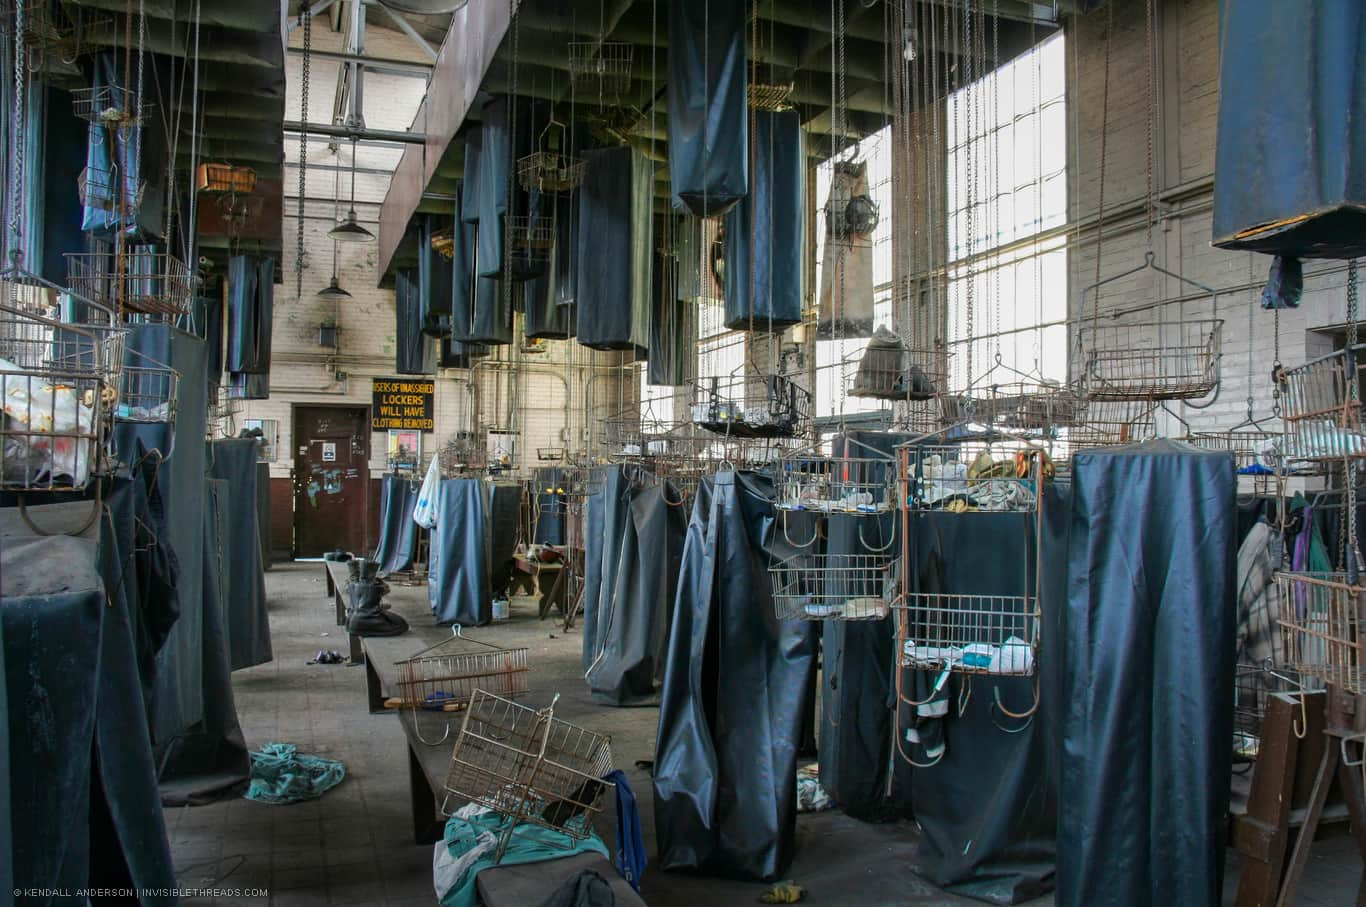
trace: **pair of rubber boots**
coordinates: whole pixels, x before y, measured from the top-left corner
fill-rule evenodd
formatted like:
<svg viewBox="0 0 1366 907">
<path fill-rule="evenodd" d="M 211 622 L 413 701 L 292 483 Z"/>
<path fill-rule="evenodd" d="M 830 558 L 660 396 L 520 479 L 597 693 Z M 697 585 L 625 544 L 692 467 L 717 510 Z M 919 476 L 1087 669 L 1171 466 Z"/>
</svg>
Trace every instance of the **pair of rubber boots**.
<svg viewBox="0 0 1366 907">
<path fill-rule="evenodd" d="M 348 633 L 361 636 L 394 636 L 408 631 L 408 624 L 402 617 L 389 611 L 382 599 L 390 590 L 388 585 L 377 577 L 379 563 L 365 558 L 355 558 L 348 562 L 349 580 L 346 589 L 349 606 L 347 624 Z"/>
</svg>

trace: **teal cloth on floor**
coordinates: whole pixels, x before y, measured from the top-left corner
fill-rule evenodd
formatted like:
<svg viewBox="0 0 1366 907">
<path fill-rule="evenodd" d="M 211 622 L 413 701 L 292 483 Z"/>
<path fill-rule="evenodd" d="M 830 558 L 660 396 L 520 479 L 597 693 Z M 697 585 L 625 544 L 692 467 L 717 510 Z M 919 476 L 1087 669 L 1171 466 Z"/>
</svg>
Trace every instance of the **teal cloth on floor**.
<svg viewBox="0 0 1366 907">
<path fill-rule="evenodd" d="M 452 887 L 440 896 L 440 903 L 446 907 L 475 907 L 478 903 L 476 883 L 478 873 L 493 866 L 508 866 L 568 857 L 590 851 L 609 857 L 608 848 L 594 832 L 580 841 L 565 834 L 523 822 L 515 827 L 502 860 L 495 863 L 493 857 L 497 847 L 491 848 L 463 869 Z M 453 859 L 458 860 L 462 854 L 478 846 L 480 834 L 491 834 L 496 840 L 510 820 L 501 814 L 486 812 L 469 818 L 453 817 L 447 820 L 443 841 Z"/>
<path fill-rule="evenodd" d="M 251 782 L 245 798 L 261 802 L 279 804 L 290 804 L 317 798 L 341 782 L 345 776 L 345 766 L 340 762 L 319 757 L 298 754 L 296 745 L 270 742 L 259 751 L 251 753 Z"/>
</svg>

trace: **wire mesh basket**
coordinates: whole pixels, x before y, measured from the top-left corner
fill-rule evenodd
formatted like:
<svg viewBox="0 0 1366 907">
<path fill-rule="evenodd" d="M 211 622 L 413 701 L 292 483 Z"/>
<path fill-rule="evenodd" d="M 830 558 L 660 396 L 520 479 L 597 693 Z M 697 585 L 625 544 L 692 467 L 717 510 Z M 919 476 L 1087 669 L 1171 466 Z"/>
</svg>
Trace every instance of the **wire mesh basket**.
<svg viewBox="0 0 1366 907">
<path fill-rule="evenodd" d="M 741 375 L 693 379 L 690 411 L 691 421 L 696 425 L 711 432 L 738 437 L 757 438 L 793 437 L 806 434 L 811 422 L 812 400 L 810 391 L 783 375 Z"/>
<path fill-rule="evenodd" d="M 1316 690 L 1312 681 L 1308 684 L 1290 672 L 1278 668 L 1274 659 L 1269 658 L 1259 663 L 1238 663 L 1235 668 L 1234 703 L 1234 755 L 1245 760 L 1255 760 L 1259 753 L 1261 733 L 1268 703 L 1272 696 L 1283 695 L 1298 698 Z"/>
<path fill-rule="evenodd" d="M 1351 583 L 1346 573 L 1324 572 L 1281 572 L 1276 575 L 1282 648 L 1285 666 L 1300 675 L 1356 693 L 1366 691 L 1361 654 L 1360 625 L 1362 609 L 1366 604 L 1366 586 Z"/>
<path fill-rule="evenodd" d="M 879 345 L 876 335 L 860 358 L 845 360 L 842 364 L 844 391 L 850 397 L 868 399 L 921 401 L 937 398 L 948 385 L 947 363 L 943 356 L 917 350 L 908 350 L 898 342 L 894 347 L 889 342 Z"/>
<path fill-rule="evenodd" d="M 1366 457 L 1366 434 L 1363 430 L 1360 388 L 1366 351 L 1366 345 L 1356 345 L 1310 361 L 1300 366 L 1281 371 L 1280 380 L 1282 414 L 1287 426 L 1286 455 L 1294 459 L 1312 461 Z"/>
<path fill-rule="evenodd" d="M 137 209 L 142 203 L 146 185 L 145 181 L 140 180 L 130 186 L 124 186 L 117 172 L 89 166 L 83 168 L 77 179 L 78 197 L 83 207 L 106 211 L 115 211 L 126 194 L 126 203 L 130 209 Z"/>
<path fill-rule="evenodd" d="M 961 673 L 1029 676 L 1034 674 L 1041 620 L 1037 596 L 1030 595 L 955 594 L 931 592 L 908 592 L 894 603 L 900 614 L 898 639 L 901 667 L 930 670 L 949 670 Z"/>
<path fill-rule="evenodd" d="M 108 410 L 116 395 L 116 386 L 107 382 L 117 371 L 105 358 L 111 353 L 94 331 L 48 318 L 0 301 L 0 480 L 5 488 L 29 491 L 73 490 L 83 488 L 102 465 L 108 426 Z"/>
<path fill-rule="evenodd" d="M 814 553 L 797 555 L 770 567 L 770 575 L 775 615 L 779 620 L 878 620 L 887 617 L 895 583 L 893 575 L 893 558 L 889 552 L 849 554 Z"/>
<path fill-rule="evenodd" d="M 792 109 L 789 98 L 795 88 L 794 83 L 776 84 L 755 83 L 751 82 L 748 86 L 748 102 L 750 107 L 761 110 L 779 112 Z"/>
<path fill-rule="evenodd" d="M 1032 512 L 1038 509 L 1041 483 L 1053 476 L 1053 464 L 1048 450 L 1031 442 L 1000 437 L 949 443 L 913 442 L 902 447 L 901 468 L 906 511 L 992 512 Z"/>
<path fill-rule="evenodd" d="M 554 245 L 555 233 L 553 218 L 537 215 L 514 215 L 507 218 L 510 244 L 516 249 L 523 250 L 523 256 L 538 260 L 548 258 L 549 252 Z"/>
<path fill-rule="evenodd" d="M 247 194 L 254 192 L 257 180 L 257 174 L 253 168 L 245 166 L 219 162 L 200 163 L 197 174 L 196 185 L 200 191 L 211 193 L 224 193 Z"/>
<path fill-rule="evenodd" d="M 1204 398 L 1218 386 L 1220 376 L 1222 319 L 1207 319 L 1176 322 L 1114 323 L 1087 322 L 1078 326 L 1078 358 L 1076 374 L 1080 375 L 1087 397 L 1098 400 L 1164 400 Z"/>
<path fill-rule="evenodd" d="M 172 255 L 134 247 L 121 253 L 106 250 L 80 253 L 66 253 L 68 286 L 74 292 L 114 309 L 133 313 L 174 317 L 184 314 L 188 309 L 193 287 L 192 277 L 186 265 Z"/>
<path fill-rule="evenodd" d="M 117 401 L 113 409 L 113 416 L 116 421 L 147 424 L 174 424 L 178 406 L 179 375 L 177 371 L 153 358 L 135 350 L 126 350 L 124 362 L 119 379 Z"/>
<path fill-rule="evenodd" d="M 1058 438 L 1072 454 L 1083 449 L 1125 445 L 1152 439 L 1157 435 L 1155 412 L 1158 404 L 1150 400 L 1085 400 L 1077 411 L 1075 421 L 1068 423 L 1059 421 Z"/>
<path fill-rule="evenodd" d="M 517 172 L 519 183 L 527 191 L 564 192 L 577 187 L 582 181 L 587 163 L 583 159 L 549 151 L 537 151 L 517 159 Z"/>
<path fill-rule="evenodd" d="M 68 62 L 103 45 L 111 43 L 110 38 L 114 33 L 114 17 L 110 14 L 83 7 L 65 7 L 57 4 L 37 3 L 24 3 L 23 37 L 30 56 L 28 63 L 33 72 L 39 71 L 42 60 L 35 60 L 32 55 L 49 55 L 58 57 Z M 19 5 L 18 0 L 0 0 L 0 38 L 11 42 L 18 32 L 16 15 Z"/>
<path fill-rule="evenodd" d="M 1243 429 L 1226 431 L 1190 432 L 1180 439 L 1204 450 L 1229 452 L 1233 455 L 1235 470 L 1241 473 L 1253 470 L 1273 471 L 1276 467 L 1272 461 L 1275 455 L 1270 451 L 1280 435 L 1257 429 Z"/>
<path fill-rule="evenodd" d="M 100 87 L 75 89 L 71 92 L 74 116 L 93 125 L 116 129 L 134 127 L 142 123 L 150 107 L 145 100 L 139 103 L 135 91 L 121 87 L 105 85 Z"/>
<path fill-rule="evenodd" d="M 628 42 L 570 42 L 568 46 L 568 57 L 570 74 L 576 91 L 602 95 L 615 95 L 630 89 L 633 80 L 632 73 L 634 53 L 634 45 Z"/>
<path fill-rule="evenodd" d="M 510 818 L 494 859 L 500 859 L 515 824 L 526 822 L 581 840 L 590 834 L 593 816 L 600 812 L 609 783 L 602 778 L 612 770 L 610 739 L 554 717 L 555 702 L 540 711 L 478 689 L 471 696 L 452 754 L 446 785 L 445 811 L 450 813 L 453 799 L 463 799 L 483 806 Z"/>
<path fill-rule="evenodd" d="M 483 690 L 505 697 L 514 698 L 528 693 L 528 651 L 525 647 L 506 648 L 465 637 L 458 625 L 452 628 L 453 636 L 398 663 L 398 706 L 411 711 L 420 741 L 434 746 L 446 739 L 431 741 L 424 739 L 418 713 L 427 712 L 438 714 L 465 710 L 476 690 Z"/>
<path fill-rule="evenodd" d="M 781 510 L 856 513 L 877 513 L 890 512 L 896 508 L 897 464 L 893 457 L 867 455 L 826 457 L 810 452 L 784 452 L 780 453 L 775 465 L 776 506 Z"/>
</svg>

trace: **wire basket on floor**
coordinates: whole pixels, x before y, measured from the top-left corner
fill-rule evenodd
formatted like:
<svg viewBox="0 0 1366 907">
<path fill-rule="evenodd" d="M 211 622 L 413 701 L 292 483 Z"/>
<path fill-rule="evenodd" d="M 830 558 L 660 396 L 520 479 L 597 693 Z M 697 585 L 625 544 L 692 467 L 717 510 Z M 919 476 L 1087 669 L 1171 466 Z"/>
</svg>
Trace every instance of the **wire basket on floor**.
<svg viewBox="0 0 1366 907">
<path fill-rule="evenodd" d="M 1078 326 L 1077 374 L 1081 377 L 1087 397 L 1097 400 L 1170 400 L 1202 398 L 1214 391 L 1220 380 L 1222 319 L 1173 322 L 1117 323 L 1089 321 Z"/>
<path fill-rule="evenodd" d="M 184 314 L 188 309 L 194 283 L 188 268 L 173 255 L 133 247 L 120 254 L 109 250 L 80 253 L 66 253 L 68 286 L 72 291 L 114 310 L 147 315 L 174 317 Z"/>
<path fill-rule="evenodd" d="M 698 426 L 714 433 L 741 438 L 771 438 L 794 437 L 806 434 L 811 422 L 812 400 L 810 391 L 783 375 L 736 374 L 723 377 L 700 378 L 693 380 L 690 411 L 691 421 Z"/>
<path fill-rule="evenodd" d="M 775 615 L 779 620 L 877 620 L 887 617 L 894 587 L 893 558 L 890 552 L 878 553 L 840 554 L 813 553 L 797 555 L 770 567 L 770 575 Z"/>
<path fill-rule="evenodd" d="M 109 352 L 96 332 L 48 318 L 0 301 L 0 481 L 6 489 L 29 491 L 61 491 L 82 489 L 103 465 L 108 426 L 108 413 L 118 385 L 107 383 L 116 372 L 104 359 Z"/>
<path fill-rule="evenodd" d="M 1363 371 L 1366 367 L 1366 345 L 1357 345 L 1310 361 L 1298 367 L 1282 370 L 1280 377 L 1282 414 L 1287 426 L 1286 455 L 1297 460 L 1322 460 L 1366 457 L 1366 434 L 1363 430 L 1361 394 L 1352 392 L 1352 388 L 1359 388 Z"/>
<path fill-rule="evenodd" d="M 501 696 L 514 698 L 528 693 L 528 651 L 525 647 L 505 648 L 464 636 L 459 625 L 452 627 L 452 637 L 399 662 L 398 695 L 400 708 L 411 711 L 419 740 L 428 745 L 438 745 L 449 735 L 449 724 L 440 740 L 428 740 L 422 737 L 419 716 L 425 712 L 441 716 L 445 713 L 465 710 L 475 690 L 485 690 Z"/>
<path fill-rule="evenodd" d="M 1030 676 L 1034 674 L 1041 620 L 1037 596 L 1030 595 L 953 594 L 929 592 L 908 592 L 894 603 L 899 612 L 898 657 L 902 667 L 929 670 L 948 670 L 961 673 Z"/>
<path fill-rule="evenodd" d="M 1361 655 L 1360 623 L 1362 610 L 1366 603 L 1366 586 L 1349 583 L 1346 573 L 1324 572 L 1287 572 L 1276 574 L 1282 647 L 1285 666 L 1303 677 L 1334 685 L 1352 693 L 1366 692 L 1366 683 Z"/>
<path fill-rule="evenodd" d="M 443 809 L 449 815 L 456 800 L 466 799 L 510 818 L 494 859 L 500 860 L 516 824 L 526 822 L 582 840 L 591 833 L 593 816 L 600 812 L 609 783 L 602 778 L 612 770 L 610 738 L 553 717 L 558 695 L 549 707 L 539 710 L 479 689 L 472 694 L 452 753 Z"/>
</svg>

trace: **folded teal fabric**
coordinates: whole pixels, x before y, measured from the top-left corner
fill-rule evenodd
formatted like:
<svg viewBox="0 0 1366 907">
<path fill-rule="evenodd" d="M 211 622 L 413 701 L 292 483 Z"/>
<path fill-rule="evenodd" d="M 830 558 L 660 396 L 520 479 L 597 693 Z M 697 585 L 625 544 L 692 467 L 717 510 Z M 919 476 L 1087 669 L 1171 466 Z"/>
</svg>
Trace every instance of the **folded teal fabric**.
<svg viewBox="0 0 1366 907">
<path fill-rule="evenodd" d="M 317 798 L 341 782 L 345 776 L 345 766 L 341 762 L 308 755 L 299 755 L 295 745 L 282 743 L 269 743 L 260 750 L 251 753 L 251 775 L 250 786 L 244 797 L 260 802 L 279 804 L 289 804 Z"/>
</svg>

